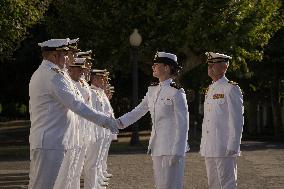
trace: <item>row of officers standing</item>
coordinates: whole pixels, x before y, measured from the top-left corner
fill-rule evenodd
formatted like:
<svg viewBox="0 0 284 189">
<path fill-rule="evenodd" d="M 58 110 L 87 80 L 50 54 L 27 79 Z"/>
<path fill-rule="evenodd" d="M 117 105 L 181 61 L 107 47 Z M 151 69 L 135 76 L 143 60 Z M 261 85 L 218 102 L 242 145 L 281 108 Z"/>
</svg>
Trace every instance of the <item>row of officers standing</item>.
<svg viewBox="0 0 284 189">
<path fill-rule="evenodd" d="M 91 69 L 92 65 L 92 51 L 81 52 L 78 48 L 79 39 L 68 39 L 52 39 L 38 44 L 41 47 L 43 60 L 38 69 L 34 72 L 29 85 L 31 127 L 29 140 L 30 142 L 30 160 L 31 158 L 29 188 L 46 189 L 55 188 L 62 189 L 67 188 L 79 189 L 81 173 L 84 175 L 84 186 L 89 189 L 94 188 L 105 188 L 108 184 L 108 180 L 113 176 L 107 172 L 107 157 L 111 141 L 116 139 L 118 131 L 110 101 L 115 88 L 109 84 L 109 74 L 108 70 Z"/>
<path fill-rule="evenodd" d="M 175 54 L 163 52 L 157 52 L 154 58 L 152 67 L 153 75 L 159 82 L 152 84 L 140 104 L 131 111 L 116 119 L 115 118 L 109 100 L 112 94 L 108 81 L 108 71 L 91 69 L 91 52 L 78 52 L 78 39 L 72 40 L 68 39 L 52 39 L 39 44 L 42 51 L 43 61 L 32 77 L 29 85 L 31 122 L 30 139 L 31 159 L 29 188 L 42 189 L 68 189 L 80 189 L 80 176 L 84 173 L 84 187 L 96 189 L 105 188 L 110 175 L 107 171 L 107 166 L 106 162 L 110 143 L 116 136 L 118 129 L 123 129 L 133 124 L 148 112 L 150 112 L 152 121 L 152 129 L 148 149 L 152 156 L 155 185 L 155 189 L 183 189 L 183 182 L 186 151 L 189 151 L 188 140 L 189 116 L 185 91 L 173 81 L 182 68 L 178 62 Z M 237 174 L 236 157 L 240 155 L 240 144 L 243 122 L 243 100 L 240 88 L 234 82 L 230 82 L 225 76 L 231 57 L 220 53 L 207 52 L 208 74 L 213 80 L 205 96 L 200 153 L 205 159 L 209 189 L 237 189 Z M 91 86 L 86 82 L 90 80 Z"/>
</svg>

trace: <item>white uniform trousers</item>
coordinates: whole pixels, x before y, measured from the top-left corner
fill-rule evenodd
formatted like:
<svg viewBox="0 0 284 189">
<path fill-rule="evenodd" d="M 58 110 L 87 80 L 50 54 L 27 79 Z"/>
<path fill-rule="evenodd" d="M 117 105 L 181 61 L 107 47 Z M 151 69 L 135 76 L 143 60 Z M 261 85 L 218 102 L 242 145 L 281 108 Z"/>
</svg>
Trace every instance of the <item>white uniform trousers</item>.
<svg viewBox="0 0 284 189">
<path fill-rule="evenodd" d="M 103 173 L 107 172 L 107 159 L 109 150 L 112 140 L 112 136 L 108 136 L 110 137 L 104 139 L 104 145 L 103 149 L 102 158 L 101 162 L 102 170 Z"/>
<path fill-rule="evenodd" d="M 102 145 L 103 139 L 100 139 L 95 142 L 91 142 L 87 149 L 85 162 L 84 169 L 84 188 L 87 189 L 96 189 L 99 187 L 98 180 L 98 168 L 100 159 L 100 155 L 102 150 Z"/>
<path fill-rule="evenodd" d="M 236 157 L 206 157 L 205 160 L 208 182 L 209 189 L 236 189 L 237 187 L 237 172 Z"/>
<path fill-rule="evenodd" d="M 155 185 L 155 189 L 182 189 L 183 187 L 184 166 L 184 156 L 180 156 L 178 157 L 179 161 L 172 163 L 174 164 L 170 164 L 170 160 L 172 156 L 152 156 Z"/>
<path fill-rule="evenodd" d="M 71 184 L 71 189 L 80 189 L 80 179 L 82 172 L 85 160 L 86 155 L 86 151 L 87 149 L 85 145 L 84 146 L 78 147 L 76 149 L 76 155 L 78 158 L 78 162 L 75 169 L 74 178 Z"/>
<path fill-rule="evenodd" d="M 65 150 L 63 149 L 53 149 L 49 150 L 45 149 L 34 149 L 30 151 L 30 169 L 29 178 L 30 176 L 29 185 L 28 189 L 69 189 L 73 178 L 74 178 L 74 171 L 76 164 L 75 151 L 72 149 Z"/>
</svg>

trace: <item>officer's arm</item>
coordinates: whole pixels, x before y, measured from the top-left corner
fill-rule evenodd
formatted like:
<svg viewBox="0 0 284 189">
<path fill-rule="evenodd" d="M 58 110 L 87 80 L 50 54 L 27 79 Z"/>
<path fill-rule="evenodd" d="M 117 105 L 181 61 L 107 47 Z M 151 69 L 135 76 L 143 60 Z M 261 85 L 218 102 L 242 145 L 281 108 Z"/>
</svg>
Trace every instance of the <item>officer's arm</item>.
<svg viewBox="0 0 284 189">
<path fill-rule="evenodd" d="M 227 94 L 227 99 L 229 115 L 229 139 L 227 149 L 227 151 L 232 151 L 236 153 L 238 153 L 241 139 L 242 128 L 244 123 L 243 116 L 243 97 L 240 88 L 236 85 L 234 85 L 229 88 L 229 90 Z"/>
<path fill-rule="evenodd" d="M 184 155 L 180 153 L 183 153 L 188 150 L 187 149 L 188 130 L 189 128 L 189 115 L 187 102 L 186 97 L 186 95 L 183 89 L 180 89 L 175 95 L 173 100 L 174 102 L 174 109 L 175 123 L 177 128 L 174 140 L 173 151 L 173 155 Z M 185 148 L 181 150 L 181 148 Z"/>
<path fill-rule="evenodd" d="M 66 107 L 82 117 L 100 126 L 104 126 L 109 120 L 109 118 L 105 115 L 104 114 L 93 109 L 89 106 L 87 106 L 84 102 L 77 99 L 72 90 L 67 80 L 60 74 L 58 74 L 54 76 L 54 77 L 51 81 L 51 85 L 50 85 L 52 93 L 53 93 L 54 97 Z"/>
<path fill-rule="evenodd" d="M 147 93 L 142 100 L 142 102 L 130 112 L 129 112 L 118 118 L 120 124 L 120 128 L 125 128 L 134 123 L 147 113 L 149 109 L 148 104 L 148 93 Z"/>
<path fill-rule="evenodd" d="M 105 105 L 104 107 L 105 109 L 104 108 L 104 113 L 105 113 L 110 117 L 114 117 L 113 113 L 112 115 L 112 110 L 110 102 L 106 95 L 104 95 L 103 101 Z"/>
</svg>

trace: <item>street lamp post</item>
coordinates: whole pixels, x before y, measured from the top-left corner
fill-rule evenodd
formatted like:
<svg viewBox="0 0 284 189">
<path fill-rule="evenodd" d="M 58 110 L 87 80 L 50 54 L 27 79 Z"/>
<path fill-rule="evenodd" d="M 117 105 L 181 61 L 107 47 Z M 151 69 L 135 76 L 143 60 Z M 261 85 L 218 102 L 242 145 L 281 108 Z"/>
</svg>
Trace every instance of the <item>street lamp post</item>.
<svg viewBox="0 0 284 189">
<path fill-rule="evenodd" d="M 138 32 L 138 29 L 134 29 L 133 33 L 130 36 L 129 40 L 132 48 L 131 47 L 131 52 L 132 70 L 132 91 L 133 103 L 133 107 L 137 106 L 138 102 L 138 64 L 137 66 L 138 58 L 138 49 L 142 41 L 142 37 L 141 36 Z M 132 134 L 130 144 L 133 145 L 137 145 L 139 144 L 139 140 L 138 125 L 136 122 L 132 127 Z"/>
</svg>

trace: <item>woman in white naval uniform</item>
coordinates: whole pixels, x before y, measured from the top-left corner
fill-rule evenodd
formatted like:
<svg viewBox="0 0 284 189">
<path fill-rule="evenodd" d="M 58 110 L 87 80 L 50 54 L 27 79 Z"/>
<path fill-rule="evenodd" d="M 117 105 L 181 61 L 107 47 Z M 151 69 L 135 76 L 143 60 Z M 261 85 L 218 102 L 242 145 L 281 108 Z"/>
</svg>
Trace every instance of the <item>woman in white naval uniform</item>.
<svg viewBox="0 0 284 189">
<path fill-rule="evenodd" d="M 176 55 L 169 53 L 161 52 L 157 52 L 153 62 L 153 76 L 159 79 L 159 84 L 149 87 L 147 92 L 143 100 L 136 108 L 117 119 L 118 120 L 120 128 L 124 128 L 134 123 L 149 111 L 152 119 L 152 130 L 148 148 L 151 152 L 153 163 L 154 176 L 156 189 L 183 189 L 184 160 L 185 154 L 188 149 L 187 141 L 188 137 L 189 120 L 188 105 L 187 107 L 186 94 L 182 88 L 177 88 L 172 78 L 176 75 L 181 68 L 178 64 Z"/>
</svg>

